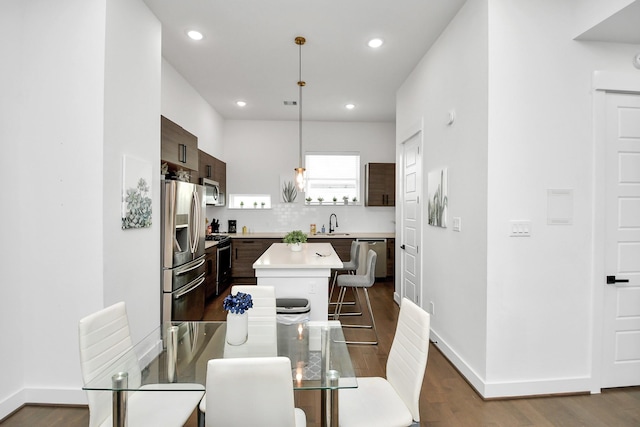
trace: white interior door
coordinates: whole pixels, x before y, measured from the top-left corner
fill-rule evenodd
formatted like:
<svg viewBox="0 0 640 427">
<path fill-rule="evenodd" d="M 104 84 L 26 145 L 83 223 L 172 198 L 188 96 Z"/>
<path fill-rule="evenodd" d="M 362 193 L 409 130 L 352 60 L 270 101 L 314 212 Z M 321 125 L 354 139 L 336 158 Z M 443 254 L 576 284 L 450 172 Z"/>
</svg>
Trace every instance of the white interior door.
<svg viewBox="0 0 640 427">
<path fill-rule="evenodd" d="M 605 161 L 606 177 L 606 193 L 605 266 L 607 278 L 602 277 L 604 286 L 603 365 L 602 388 L 640 385 L 640 95 L 616 94 L 606 94 L 606 157 Z"/>
<path fill-rule="evenodd" d="M 401 227 L 402 234 L 400 243 L 401 255 L 401 273 L 402 295 L 420 305 L 420 276 L 421 265 L 419 257 L 419 245 L 421 233 L 422 218 L 420 202 L 421 170 L 420 145 L 421 131 L 403 143 L 402 168 L 403 185 Z"/>
</svg>

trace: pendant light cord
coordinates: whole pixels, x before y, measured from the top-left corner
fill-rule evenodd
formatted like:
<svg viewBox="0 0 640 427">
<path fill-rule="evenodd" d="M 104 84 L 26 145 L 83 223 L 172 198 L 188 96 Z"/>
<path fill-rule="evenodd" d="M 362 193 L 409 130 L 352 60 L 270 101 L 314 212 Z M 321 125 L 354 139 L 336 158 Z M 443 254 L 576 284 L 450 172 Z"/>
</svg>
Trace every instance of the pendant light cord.
<svg viewBox="0 0 640 427">
<path fill-rule="evenodd" d="M 302 167 L 302 87 L 306 84 L 302 80 L 302 61 L 301 56 L 302 46 L 305 42 L 304 38 L 299 38 L 302 40 L 295 39 L 299 46 L 299 78 L 298 82 L 299 90 L 299 167 Z"/>
</svg>

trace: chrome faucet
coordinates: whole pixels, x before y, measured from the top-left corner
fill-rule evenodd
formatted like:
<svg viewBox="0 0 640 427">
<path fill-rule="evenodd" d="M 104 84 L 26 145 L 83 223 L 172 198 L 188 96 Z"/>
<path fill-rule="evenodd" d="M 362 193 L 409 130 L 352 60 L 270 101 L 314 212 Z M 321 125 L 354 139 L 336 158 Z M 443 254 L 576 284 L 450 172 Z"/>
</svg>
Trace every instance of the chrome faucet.
<svg viewBox="0 0 640 427">
<path fill-rule="evenodd" d="M 329 225 L 329 234 L 333 233 L 335 230 L 332 225 L 332 218 L 335 217 L 335 227 L 338 227 L 338 223 L 336 214 L 334 213 L 333 212 L 330 216 Z"/>
</svg>

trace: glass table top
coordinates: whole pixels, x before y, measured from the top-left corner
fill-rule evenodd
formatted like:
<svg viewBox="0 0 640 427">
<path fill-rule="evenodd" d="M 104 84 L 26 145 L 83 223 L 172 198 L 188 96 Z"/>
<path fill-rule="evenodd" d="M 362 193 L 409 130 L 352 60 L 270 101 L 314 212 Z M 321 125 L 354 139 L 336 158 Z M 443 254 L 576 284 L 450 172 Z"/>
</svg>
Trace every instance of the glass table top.
<svg viewBox="0 0 640 427">
<path fill-rule="evenodd" d="M 292 379 L 295 390 L 355 388 L 357 383 L 349 353 L 339 321 L 313 321 L 290 325 L 271 322 L 249 320 L 247 342 L 236 346 L 226 343 L 226 322 L 170 322 L 156 329 L 85 384 L 83 389 L 108 391 L 119 390 L 201 390 L 206 382 L 207 360 L 218 358 L 245 357 L 285 356 L 291 360 Z M 126 381 L 114 381 L 114 378 L 122 377 L 125 372 Z"/>
</svg>

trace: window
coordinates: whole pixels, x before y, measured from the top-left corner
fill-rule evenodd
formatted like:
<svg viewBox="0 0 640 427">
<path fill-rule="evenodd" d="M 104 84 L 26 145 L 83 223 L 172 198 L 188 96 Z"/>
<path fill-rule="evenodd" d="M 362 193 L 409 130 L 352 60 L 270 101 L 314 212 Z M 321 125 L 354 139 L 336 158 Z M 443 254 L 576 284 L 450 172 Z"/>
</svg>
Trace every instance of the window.
<svg viewBox="0 0 640 427">
<path fill-rule="evenodd" d="M 228 201 L 228 209 L 271 209 L 271 195 L 267 194 L 230 194 Z"/>
<path fill-rule="evenodd" d="M 356 153 L 324 153 L 320 154 L 306 154 L 305 158 L 306 178 L 305 198 L 311 198 L 313 204 L 318 202 L 318 198 L 323 198 L 325 203 L 332 202 L 334 196 L 341 204 L 346 196 L 350 202 L 355 198 L 360 201 L 360 156 Z"/>
</svg>

